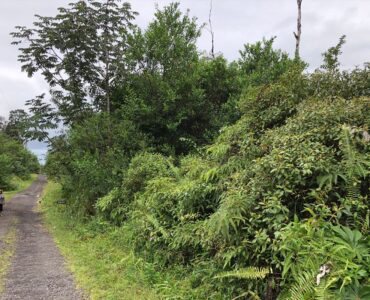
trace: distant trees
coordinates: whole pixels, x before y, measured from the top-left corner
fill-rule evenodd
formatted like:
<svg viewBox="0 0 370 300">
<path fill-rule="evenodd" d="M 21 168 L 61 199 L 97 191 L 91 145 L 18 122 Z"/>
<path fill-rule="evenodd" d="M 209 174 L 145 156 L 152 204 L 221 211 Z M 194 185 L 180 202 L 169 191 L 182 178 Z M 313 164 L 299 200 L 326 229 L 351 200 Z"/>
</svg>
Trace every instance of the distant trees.
<svg viewBox="0 0 370 300">
<path fill-rule="evenodd" d="M 31 173 L 38 173 L 40 166 L 37 157 L 27 149 L 25 145 L 29 139 L 29 115 L 24 110 L 18 109 L 10 112 L 8 120 L 4 118 L 0 118 L 0 189 L 9 189 L 13 188 L 11 181 L 12 177 L 15 176 L 25 179 L 29 177 Z"/>
<path fill-rule="evenodd" d="M 39 164 L 36 156 L 27 150 L 22 143 L 10 137 L 2 131 L 0 131 L 0 189 L 9 189 L 13 188 L 11 183 L 11 179 L 14 175 L 24 179 L 28 178 L 31 173 L 37 173 L 39 169 Z"/>
<path fill-rule="evenodd" d="M 50 141 L 49 134 L 50 130 L 56 129 L 58 125 L 57 126 L 58 117 L 55 111 L 49 103 L 44 102 L 44 95 L 36 97 L 33 99 L 26 102 L 29 106 L 29 113 L 22 109 L 19 109 L 10 111 L 8 121 L 4 123 L 3 130 L 8 136 L 20 142 L 25 145 L 28 141 L 33 140 L 41 141 L 46 140 Z"/>
<path fill-rule="evenodd" d="M 22 143 L 22 144 L 26 144 L 26 143 L 28 139 L 27 135 L 27 131 L 29 128 L 29 115 L 22 109 L 18 109 L 16 110 L 10 111 L 9 115 L 9 119 L 5 127 L 4 128 L 5 133 L 9 136 Z"/>
</svg>

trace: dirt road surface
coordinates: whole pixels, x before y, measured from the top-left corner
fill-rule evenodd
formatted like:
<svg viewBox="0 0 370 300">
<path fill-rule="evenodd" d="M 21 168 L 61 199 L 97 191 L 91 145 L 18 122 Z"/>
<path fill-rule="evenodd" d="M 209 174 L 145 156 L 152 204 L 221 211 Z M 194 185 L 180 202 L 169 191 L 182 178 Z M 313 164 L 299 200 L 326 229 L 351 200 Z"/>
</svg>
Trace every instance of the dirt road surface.
<svg viewBox="0 0 370 300">
<path fill-rule="evenodd" d="M 11 201 L 6 203 L 4 211 L 0 216 L 0 248 L 3 246 L 1 240 L 12 227 L 16 227 L 17 237 L 15 247 L 15 252 L 12 258 L 11 265 L 5 277 L 5 290 L 0 296 L 0 300 L 16 300 L 21 299 L 44 300 L 68 300 L 83 299 L 82 294 L 75 286 L 72 275 L 67 270 L 64 260 L 50 235 L 43 225 L 40 214 L 35 210 L 37 202 L 46 181 L 44 176 L 39 176 L 37 180 L 26 190 L 14 196 Z"/>
</svg>

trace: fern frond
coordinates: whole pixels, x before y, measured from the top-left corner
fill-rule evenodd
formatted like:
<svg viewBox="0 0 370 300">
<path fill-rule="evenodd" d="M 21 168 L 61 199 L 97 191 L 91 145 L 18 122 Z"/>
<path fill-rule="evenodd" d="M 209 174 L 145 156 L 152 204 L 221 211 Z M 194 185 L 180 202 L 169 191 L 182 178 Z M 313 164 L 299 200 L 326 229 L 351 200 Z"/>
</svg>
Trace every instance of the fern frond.
<svg viewBox="0 0 370 300">
<path fill-rule="evenodd" d="M 252 200 L 246 198 L 243 190 L 231 190 L 225 195 L 224 195 L 219 208 L 209 219 L 206 225 L 208 230 L 211 235 L 222 235 L 225 239 L 229 239 L 231 235 L 231 231 L 237 232 L 241 224 L 244 222 L 245 218 L 244 216 Z"/>
<path fill-rule="evenodd" d="M 157 230 L 162 234 L 164 238 L 168 238 L 169 236 L 169 234 L 156 218 L 152 215 L 148 214 L 146 214 L 146 218 L 148 222 L 152 224 L 156 230 Z"/>
<path fill-rule="evenodd" d="M 354 200 L 358 200 L 360 196 L 360 186 L 357 181 L 354 177 L 350 177 L 347 182 L 347 195 L 350 199 Z"/>
<path fill-rule="evenodd" d="M 289 293 L 290 295 L 289 300 L 301 300 L 310 299 L 310 298 L 306 296 L 309 295 L 314 294 L 315 290 L 315 277 L 313 273 L 303 272 L 302 274 L 298 275 L 295 282 L 290 289 Z"/>
<path fill-rule="evenodd" d="M 361 195 L 359 183 L 359 178 L 363 178 L 367 176 L 368 172 L 368 167 L 369 161 L 362 157 L 356 150 L 352 140 L 351 129 L 349 126 L 343 125 L 341 137 L 340 141 L 341 149 L 344 155 L 347 183 L 347 193 L 348 197 L 356 201 Z"/>
<path fill-rule="evenodd" d="M 329 289 L 338 281 L 338 278 L 337 277 L 333 277 L 331 278 L 322 280 L 319 286 L 315 287 L 315 290 L 316 296 L 315 300 L 334 300 L 338 298 L 336 294 L 332 293 L 334 292 Z"/>
<path fill-rule="evenodd" d="M 315 288 L 316 297 L 315 300 L 331 300 L 333 299 L 331 294 L 329 292 L 323 281 L 320 285 Z"/>
<path fill-rule="evenodd" d="M 249 268 L 245 268 L 233 271 L 228 272 L 224 272 L 216 276 L 215 278 L 225 278 L 229 277 L 241 279 L 253 279 L 253 280 L 266 278 L 267 275 L 271 273 L 271 269 L 267 268 L 259 267 L 247 267 Z"/>
</svg>

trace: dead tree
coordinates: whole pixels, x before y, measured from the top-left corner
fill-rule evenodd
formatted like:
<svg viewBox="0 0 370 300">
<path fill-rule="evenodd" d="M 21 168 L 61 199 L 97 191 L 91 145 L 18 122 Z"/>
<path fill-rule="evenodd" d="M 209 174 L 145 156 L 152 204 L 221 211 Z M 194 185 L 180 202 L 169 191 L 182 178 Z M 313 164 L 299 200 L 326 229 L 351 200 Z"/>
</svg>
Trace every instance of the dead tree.
<svg viewBox="0 0 370 300">
<path fill-rule="evenodd" d="M 211 21 L 213 5 L 213 0 L 211 0 L 210 3 L 209 20 L 210 31 L 211 37 L 211 54 L 212 58 L 215 58 L 214 49 L 214 32 L 212 26 L 212 21 Z"/>
<path fill-rule="evenodd" d="M 301 9 L 302 1 L 304 0 L 297 0 L 298 11 L 297 24 L 297 32 L 293 32 L 294 36 L 296 40 L 295 57 L 295 59 L 299 59 L 299 52 L 301 36 Z"/>
</svg>

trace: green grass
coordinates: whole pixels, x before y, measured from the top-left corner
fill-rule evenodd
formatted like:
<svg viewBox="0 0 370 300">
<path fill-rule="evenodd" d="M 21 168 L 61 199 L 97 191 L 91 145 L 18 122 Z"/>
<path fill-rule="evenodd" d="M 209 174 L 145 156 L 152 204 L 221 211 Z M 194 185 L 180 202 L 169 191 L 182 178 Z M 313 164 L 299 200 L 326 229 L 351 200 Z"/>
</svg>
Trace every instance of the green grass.
<svg viewBox="0 0 370 300">
<path fill-rule="evenodd" d="M 162 299 L 149 284 L 151 273 L 155 272 L 152 267 L 136 257 L 132 252 L 117 245 L 114 238 L 115 232 L 115 228 L 109 228 L 104 232 L 99 233 L 92 231 L 88 224 L 76 223 L 68 218 L 66 214 L 64 205 L 56 204 L 56 200 L 60 198 L 60 186 L 53 182 L 49 182 L 45 189 L 41 204 L 41 210 L 44 214 L 45 219 L 48 226 L 54 237 L 57 244 L 68 263 L 69 267 L 76 279 L 77 285 L 83 289 L 90 299 Z"/>
<path fill-rule="evenodd" d="M 17 235 L 16 234 L 16 230 L 17 232 L 16 225 L 17 221 L 15 218 L 12 222 L 11 226 L 7 233 L 6 233 L 4 237 L 1 238 L 2 246 L 0 249 L 0 256 L 1 260 L 0 269 L 0 294 L 3 292 L 4 288 L 4 278 L 10 265 L 12 256 L 13 256 L 15 249 L 15 244 Z"/>
<path fill-rule="evenodd" d="M 16 189 L 9 191 L 4 191 L 4 195 L 6 200 L 8 201 L 15 195 L 21 191 L 24 190 L 30 186 L 37 177 L 39 175 L 35 174 L 31 174 L 30 178 L 26 180 L 23 180 L 17 177 L 13 177 L 11 182 L 16 188 Z"/>
</svg>

